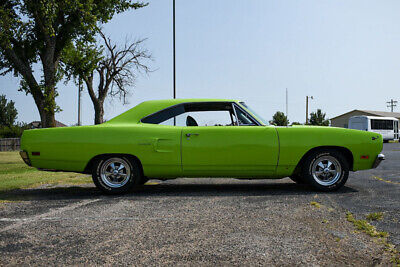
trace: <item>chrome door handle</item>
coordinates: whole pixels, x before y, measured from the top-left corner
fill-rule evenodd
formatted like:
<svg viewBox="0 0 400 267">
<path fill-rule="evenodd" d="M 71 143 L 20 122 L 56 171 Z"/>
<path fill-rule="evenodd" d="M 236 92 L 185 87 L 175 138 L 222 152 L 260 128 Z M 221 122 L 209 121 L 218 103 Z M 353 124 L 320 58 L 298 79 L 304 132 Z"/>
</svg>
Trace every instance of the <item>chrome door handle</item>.
<svg viewBox="0 0 400 267">
<path fill-rule="evenodd" d="M 188 137 L 188 138 L 193 135 L 197 136 L 200 134 L 196 133 L 186 133 L 186 137 Z"/>
</svg>

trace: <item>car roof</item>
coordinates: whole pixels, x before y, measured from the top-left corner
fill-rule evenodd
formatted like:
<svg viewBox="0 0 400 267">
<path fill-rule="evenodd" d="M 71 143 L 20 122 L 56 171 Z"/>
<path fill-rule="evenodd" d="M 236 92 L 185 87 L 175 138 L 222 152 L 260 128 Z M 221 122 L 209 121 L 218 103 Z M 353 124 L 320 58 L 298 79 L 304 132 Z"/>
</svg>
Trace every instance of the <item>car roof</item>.
<svg viewBox="0 0 400 267">
<path fill-rule="evenodd" d="M 165 100 L 153 100 L 145 101 L 116 117 L 108 121 L 107 124 L 120 123 L 137 123 L 143 118 L 154 113 L 164 109 L 178 104 L 185 103 L 211 102 L 239 102 L 238 100 L 228 99 L 167 99 Z"/>
</svg>

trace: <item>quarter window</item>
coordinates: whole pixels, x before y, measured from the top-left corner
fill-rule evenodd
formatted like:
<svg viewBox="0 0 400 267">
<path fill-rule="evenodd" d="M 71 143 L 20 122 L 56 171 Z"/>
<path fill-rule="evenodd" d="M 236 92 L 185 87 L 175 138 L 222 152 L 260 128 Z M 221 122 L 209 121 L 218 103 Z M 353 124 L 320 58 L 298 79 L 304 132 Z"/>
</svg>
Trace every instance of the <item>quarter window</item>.
<svg viewBox="0 0 400 267">
<path fill-rule="evenodd" d="M 169 119 L 179 115 L 185 112 L 185 111 L 183 104 L 179 105 L 162 110 L 156 113 L 146 117 L 141 120 L 143 123 L 158 124 L 169 120 Z"/>
</svg>

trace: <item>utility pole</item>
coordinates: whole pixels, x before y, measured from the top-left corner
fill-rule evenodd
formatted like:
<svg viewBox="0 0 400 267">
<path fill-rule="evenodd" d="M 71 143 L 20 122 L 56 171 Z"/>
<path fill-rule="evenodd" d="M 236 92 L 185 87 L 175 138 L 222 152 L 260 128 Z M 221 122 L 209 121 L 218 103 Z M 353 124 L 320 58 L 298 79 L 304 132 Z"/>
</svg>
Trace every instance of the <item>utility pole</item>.
<svg viewBox="0 0 400 267">
<path fill-rule="evenodd" d="M 396 101 L 392 99 L 390 100 L 392 101 L 386 102 L 388 105 L 389 106 L 386 106 L 391 108 L 391 112 L 393 112 L 395 106 L 396 108 L 397 104 L 398 101 Z"/>
<path fill-rule="evenodd" d="M 78 126 L 81 126 L 81 94 L 82 88 L 81 90 L 82 85 L 82 81 L 83 80 L 79 79 L 78 90 L 78 122 Z"/>
<path fill-rule="evenodd" d="M 288 91 L 286 87 L 286 116 L 288 119 Z"/>
<path fill-rule="evenodd" d="M 176 96 L 176 53 L 175 36 L 175 0 L 173 0 L 173 97 L 175 100 Z"/>
<path fill-rule="evenodd" d="M 175 0 L 173 0 L 173 98 L 176 99 L 176 53 L 175 36 Z M 174 126 L 176 126 L 176 118 L 174 115 Z"/>
<path fill-rule="evenodd" d="M 311 99 L 313 99 L 313 96 L 306 96 L 306 126 L 308 123 L 308 105 L 309 99 L 308 101 L 309 97 Z"/>
</svg>

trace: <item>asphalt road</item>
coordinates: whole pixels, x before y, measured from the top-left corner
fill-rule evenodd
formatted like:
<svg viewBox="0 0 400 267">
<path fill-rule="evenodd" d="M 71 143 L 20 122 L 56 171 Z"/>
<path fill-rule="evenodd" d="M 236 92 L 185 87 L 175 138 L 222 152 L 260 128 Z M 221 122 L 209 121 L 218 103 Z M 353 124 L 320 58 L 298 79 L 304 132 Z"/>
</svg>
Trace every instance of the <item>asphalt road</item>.
<svg viewBox="0 0 400 267">
<path fill-rule="evenodd" d="M 114 197 L 103 196 L 91 185 L 76 187 L 39 188 L 14 191 L 0 196 L 0 201 L 13 200 L 8 203 L 0 203 L 0 265 L 17 265 L 24 264 L 47 265 L 97 264 L 116 265 L 159 265 L 168 264 L 191 265 L 328 265 L 388 265 L 390 256 L 384 251 L 384 247 L 368 235 L 354 231 L 354 226 L 346 220 L 346 211 L 350 211 L 359 219 L 372 212 L 384 212 L 384 220 L 373 223 L 378 229 L 389 232 L 389 241 L 400 248 L 400 189 L 400 144 L 385 144 L 384 149 L 387 159 L 375 170 L 352 173 L 345 187 L 336 193 L 316 193 L 306 186 L 299 186 L 288 179 L 276 180 L 257 180 L 249 181 L 230 179 L 179 179 L 147 185 L 134 194 Z"/>
</svg>

